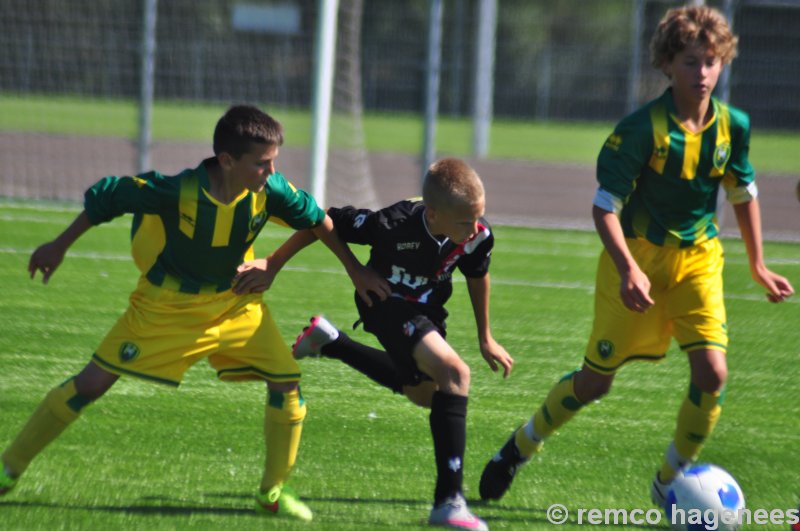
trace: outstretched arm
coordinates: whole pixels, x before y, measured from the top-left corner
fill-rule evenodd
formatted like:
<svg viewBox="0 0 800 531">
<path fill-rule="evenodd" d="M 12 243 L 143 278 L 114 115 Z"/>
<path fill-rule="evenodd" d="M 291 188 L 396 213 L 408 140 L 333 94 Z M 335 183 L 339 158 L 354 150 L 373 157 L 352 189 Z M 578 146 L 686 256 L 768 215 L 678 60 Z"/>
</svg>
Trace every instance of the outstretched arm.
<svg viewBox="0 0 800 531">
<path fill-rule="evenodd" d="M 628 309 L 639 312 L 644 312 L 655 303 L 649 295 L 650 281 L 646 275 L 640 268 L 631 254 L 626 242 L 618 216 L 612 212 L 601 208 L 595 205 L 592 211 L 596 229 L 603 243 L 618 271 L 621 279 L 620 288 L 620 296 L 623 303 Z"/>
<path fill-rule="evenodd" d="M 322 223 L 311 229 L 316 237 L 322 241 L 337 257 L 342 262 L 359 295 L 369 307 L 372 303 L 369 292 L 374 292 L 382 301 L 391 294 L 391 289 L 387 281 L 370 268 L 361 264 L 352 252 L 348 245 L 339 238 L 331 218 L 326 214 Z"/>
<path fill-rule="evenodd" d="M 288 261 L 301 250 L 317 240 L 316 236 L 311 229 L 295 231 L 282 245 L 266 258 L 260 258 L 243 263 L 237 269 L 237 274 L 233 280 L 233 290 L 236 294 L 255 293 L 260 293 L 268 290 L 279 272 Z"/>
<path fill-rule="evenodd" d="M 497 372 L 499 363 L 503 368 L 503 377 L 509 377 L 514 361 L 502 345 L 496 342 L 491 333 L 489 321 L 490 278 L 488 273 L 482 277 L 474 278 L 467 277 L 466 280 L 476 322 L 479 342 L 481 353 L 492 370 Z"/>
<path fill-rule="evenodd" d="M 41 245 L 32 253 L 28 266 L 28 271 L 32 280 L 34 278 L 37 270 L 41 272 L 43 283 L 47 283 L 50 277 L 60 265 L 67 251 L 72 244 L 92 226 L 85 209 L 75 219 L 56 239 L 47 243 Z"/>
<path fill-rule="evenodd" d="M 769 301 L 774 303 L 781 302 L 794 293 L 791 283 L 785 278 L 773 272 L 767 268 L 764 262 L 762 240 L 760 208 L 758 200 L 754 198 L 747 202 L 733 205 L 742 237 L 747 251 L 752 278 L 767 290 L 767 297 Z"/>
</svg>

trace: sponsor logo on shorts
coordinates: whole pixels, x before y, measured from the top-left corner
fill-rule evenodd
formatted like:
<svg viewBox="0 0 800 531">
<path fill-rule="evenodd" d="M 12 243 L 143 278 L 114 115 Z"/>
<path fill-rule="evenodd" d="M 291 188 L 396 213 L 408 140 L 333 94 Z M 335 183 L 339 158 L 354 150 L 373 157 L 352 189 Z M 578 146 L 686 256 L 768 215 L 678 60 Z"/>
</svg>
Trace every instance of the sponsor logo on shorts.
<svg viewBox="0 0 800 531">
<path fill-rule="evenodd" d="M 119 357 L 122 362 L 129 362 L 133 360 L 139 356 L 140 352 L 140 348 L 135 344 L 131 342 L 124 342 L 121 346 L 119 350 Z"/>
<path fill-rule="evenodd" d="M 615 349 L 614 345 L 611 341 L 605 340 L 600 340 L 597 344 L 597 351 L 602 359 L 606 359 L 610 358 L 613 354 Z"/>
<path fill-rule="evenodd" d="M 403 332 L 407 337 L 411 337 L 415 332 L 416 328 L 414 324 L 410 321 L 407 321 L 407 322 L 403 324 Z"/>
</svg>

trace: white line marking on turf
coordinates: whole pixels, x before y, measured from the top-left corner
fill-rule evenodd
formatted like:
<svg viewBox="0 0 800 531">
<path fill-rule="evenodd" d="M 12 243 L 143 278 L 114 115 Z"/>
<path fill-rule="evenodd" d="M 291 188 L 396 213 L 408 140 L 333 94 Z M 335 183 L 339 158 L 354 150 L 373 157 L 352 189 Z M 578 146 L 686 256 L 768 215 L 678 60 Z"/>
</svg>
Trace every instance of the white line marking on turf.
<svg viewBox="0 0 800 531">
<path fill-rule="evenodd" d="M 594 284 L 575 282 L 560 282 L 532 281 L 517 279 L 508 279 L 493 277 L 492 284 L 498 286 L 511 286 L 547 289 L 559 289 L 580 290 L 591 294 L 594 290 Z M 131 257 L 127 255 L 110 254 L 86 252 L 69 252 L 68 258 L 116 261 L 132 261 Z M 330 274 L 344 276 L 347 274 L 342 270 L 327 268 L 311 268 L 300 266 L 285 266 L 282 270 L 299 273 L 310 274 Z M 734 300 L 759 301 L 766 300 L 763 294 L 743 294 L 726 292 L 724 298 Z M 0 248 L 0 254 L 31 254 L 33 249 Z M 800 304 L 800 298 L 789 298 L 784 303 L 793 304 Z M 454 276 L 453 281 L 459 283 L 464 282 L 463 278 Z"/>
</svg>

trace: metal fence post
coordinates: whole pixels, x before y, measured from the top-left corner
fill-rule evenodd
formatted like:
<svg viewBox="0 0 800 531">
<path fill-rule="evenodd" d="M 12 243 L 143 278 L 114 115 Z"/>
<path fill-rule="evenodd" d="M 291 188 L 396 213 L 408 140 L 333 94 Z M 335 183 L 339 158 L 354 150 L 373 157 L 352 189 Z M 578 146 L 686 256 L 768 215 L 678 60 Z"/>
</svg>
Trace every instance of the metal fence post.
<svg viewBox="0 0 800 531">
<path fill-rule="evenodd" d="M 138 132 L 138 159 L 137 166 L 138 172 L 142 173 L 150 169 L 150 161 L 152 134 L 152 111 L 154 87 L 155 63 L 156 33 L 157 0 L 143 0 L 144 13 L 143 22 L 143 37 L 141 51 L 141 69 Z"/>
</svg>

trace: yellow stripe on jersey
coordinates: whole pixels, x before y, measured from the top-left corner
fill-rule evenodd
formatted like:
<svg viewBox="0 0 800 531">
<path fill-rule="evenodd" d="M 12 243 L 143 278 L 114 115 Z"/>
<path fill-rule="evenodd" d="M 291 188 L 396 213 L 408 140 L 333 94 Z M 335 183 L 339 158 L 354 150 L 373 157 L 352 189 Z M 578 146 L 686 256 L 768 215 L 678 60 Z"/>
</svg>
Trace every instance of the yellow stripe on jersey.
<svg viewBox="0 0 800 531">
<path fill-rule="evenodd" d="M 694 133 L 684 130 L 684 156 L 681 174 L 681 178 L 687 180 L 695 179 L 700 158 L 700 154 L 703 132 Z"/>
<path fill-rule="evenodd" d="M 730 112 L 727 106 L 720 104 L 717 110 L 717 129 L 716 148 L 714 156 L 716 160 L 721 149 L 723 153 L 727 150 L 729 155 L 731 143 L 730 120 Z M 726 165 L 724 163 L 719 166 L 715 163 L 710 172 L 710 177 L 722 177 Z M 724 161 L 727 162 L 727 156 Z"/>
<path fill-rule="evenodd" d="M 212 241 L 212 247 L 223 247 L 228 245 L 230 238 L 230 234 L 233 223 L 235 208 L 235 204 L 232 206 L 228 205 L 224 206 L 218 206 L 216 212 L 214 230 Z"/>
<path fill-rule="evenodd" d="M 650 115 L 652 126 L 654 145 L 653 152 L 650 159 L 649 166 L 659 174 L 663 174 L 665 164 L 669 153 L 670 143 L 670 139 L 668 127 L 668 115 L 664 107 L 663 103 L 659 103 L 650 108 Z"/>
<path fill-rule="evenodd" d="M 243 261 L 247 262 L 255 259 L 255 255 L 253 246 L 251 245 L 244 254 Z"/>
<path fill-rule="evenodd" d="M 216 209 L 213 235 L 212 238 L 212 247 L 224 247 L 228 245 L 230 241 L 230 236 L 237 205 L 249 192 L 246 188 L 235 199 L 228 204 L 224 204 L 213 197 L 207 190 L 203 189 L 203 193 L 211 203 L 215 205 Z"/>
<path fill-rule="evenodd" d="M 152 214 L 144 214 L 140 223 L 132 239 L 131 246 L 131 250 L 134 261 L 142 274 L 147 274 L 164 248 L 166 243 L 166 234 L 162 220 L 158 215 Z"/>
<path fill-rule="evenodd" d="M 198 199 L 197 195 L 198 179 L 196 172 L 193 172 L 181 180 L 181 186 L 179 204 L 179 230 L 191 239 L 193 239 L 196 224 Z"/>
</svg>

